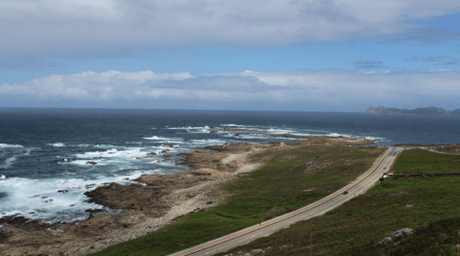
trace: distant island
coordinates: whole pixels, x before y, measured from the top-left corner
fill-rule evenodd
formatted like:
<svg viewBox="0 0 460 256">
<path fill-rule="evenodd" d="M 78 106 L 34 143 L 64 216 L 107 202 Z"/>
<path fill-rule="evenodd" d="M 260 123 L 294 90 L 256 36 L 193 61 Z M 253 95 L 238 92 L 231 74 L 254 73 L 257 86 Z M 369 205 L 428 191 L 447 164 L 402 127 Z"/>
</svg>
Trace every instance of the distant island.
<svg viewBox="0 0 460 256">
<path fill-rule="evenodd" d="M 398 115 L 407 114 L 431 114 L 452 115 L 460 115 L 460 109 L 452 110 L 454 111 L 449 111 L 444 109 L 431 106 L 430 107 L 422 108 L 417 108 L 412 110 L 406 109 L 391 108 L 381 107 L 370 107 L 366 110 L 366 114 L 394 114 Z"/>
</svg>

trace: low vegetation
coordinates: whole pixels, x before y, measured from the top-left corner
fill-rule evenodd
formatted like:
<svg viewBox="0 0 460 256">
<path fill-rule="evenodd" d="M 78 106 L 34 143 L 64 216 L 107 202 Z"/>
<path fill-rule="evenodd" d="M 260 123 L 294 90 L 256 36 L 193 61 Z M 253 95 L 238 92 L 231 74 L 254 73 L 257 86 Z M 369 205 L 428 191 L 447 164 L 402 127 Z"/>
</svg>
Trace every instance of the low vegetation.
<svg viewBox="0 0 460 256">
<path fill-rule="evenodd" d="M 263 167 L 224 184 L 219 189 L 227 195 L 226 201 L 217 207 L 188 215 L 176 220 L 173 224 L 167 226 L 145 237 L 111 247 L 94 255 L 166 255 L 196 245 L 261 222 L 289 211 L 297 209 L 324 197 L 347 184 L 369 168 L 374 161 L 385 149 L 376 147 L 354 146 L 344 143 L 340 143 L 327 139 L 319 138 L 289 144 L 283 148 L 273 147 L 263 153 L 252 156 L 251 162 L 265 162 Z"/>
<path fill-rule="evenodd" d="M 402 175 L 385 180 L 364 194 L 351 200 L 340 207 L 321 216 L 295 224 L 268 237 L 256 240 L 249 244 L 219 255 L 229 254 L 238 255 L 256 249 L 265 250 L 264 255 L 310 255 L 310 249 L 313 255 L 434 255 L 460 255 L 460 180 L 460 176 L 454 175 L 460 172 L 460 156 L 434 153 L 419 149 L 406 150 L 400 155 L 392 171 Z M 403 228 L 410 228 L 414 230 L 414 234 L 394 240 L 387 245 L 379 245 L 378 241 Z M 455 174 L 451 176 L 436 176 L 435 173 Z M 372 241 L 370 242 L 372 224 Z"/>
</svg>

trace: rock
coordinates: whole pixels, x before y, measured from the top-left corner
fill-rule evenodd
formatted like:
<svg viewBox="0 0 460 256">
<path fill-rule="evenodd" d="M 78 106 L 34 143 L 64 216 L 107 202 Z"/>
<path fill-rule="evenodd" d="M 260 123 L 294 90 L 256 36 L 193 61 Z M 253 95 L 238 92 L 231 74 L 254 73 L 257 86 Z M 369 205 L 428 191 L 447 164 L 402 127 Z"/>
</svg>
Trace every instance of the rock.
<svg viewBox="0 0 460 256">
<path fill-rule="evenodd" d="M 97 162 L 93 161 L 89 161 L 85 163 L 88 164 L 97 165 Z"/>
<path fill-rule="evenodd" d="M 106 210 L 102 209 L 88 209 L 86 210 L 85 211 L 85 212 L 92 213 L 104 212 Z"/>
<path fill-rule="evenodd" d="M 460 250 L 460 244 L 458 244 L 454 246 L 457 248 L 455 249 Z"/>
<path fill-rule="evenodd" d="M 67 193 L 70 191 L 68 190 L 58 190 L 59 193 Z"/>
<path fill-rule="evenodd" d="M 414 205 L 407 204 L 403 207 L 408 208 L 414 207 Z"/>
<path fill-rule="evenodd" d="M 88 189 L 96 185 L 97 184 L 93 183 L 91 184 L 87 184 L 84 186 Z"/>
<path fill-rule="evenodd" d="M 394 232 L 394 233 L 387 237 L 386 237 L 380 241 L 379 242 L 378 244 L 381 245 L 387 245 L 389 242 L 398 237 L 403 236 L 411 235 L 413 233 L 413 229 L 409 228 L 405 228 L 398 230 Z"/>
<path fill-rule="evenodd" d="M 250 252 L 255 253 L 259 253 L 264 251 L 261 249 L 255 249 Z"/>
</svg>

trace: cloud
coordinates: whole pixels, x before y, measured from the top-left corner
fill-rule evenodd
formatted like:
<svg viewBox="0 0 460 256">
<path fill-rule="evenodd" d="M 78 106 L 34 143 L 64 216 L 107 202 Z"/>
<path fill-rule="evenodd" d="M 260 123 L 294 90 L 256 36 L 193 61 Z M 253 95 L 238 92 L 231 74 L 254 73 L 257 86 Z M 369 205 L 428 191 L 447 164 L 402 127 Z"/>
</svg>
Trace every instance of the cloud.
<svg viewBox="0 0 460 256">
<path fill-rule="evenodd" d="M 381 68 L 385 68 L 384 62 L 380 61 L 356 61 L 352 63 L 354 64 L 354 66 L 359 69 L 368 69 Z"/>
<path fill-rule="evenodd" d="M 65 57 L 82 57 L 105 56 L 130 52 L 199 45 L 240 46 L 267 46 L 287 44 L 304 44 L 352 39 L 395 38 L 402 35 L 398 40 L 417 40 L 427 42 L 451 39 L 459 35 L 453 32 L 433 27 L 414 25 L 414 21 L 425 20 L 460 11 L 460 2 L 453 0 L 436 1 L 422 0 L 389 0 L 385 1 L 353 0 L 300 1 L 294 0 L 259 0 L 245 1 L 241 0 L 225 1 L 202 0 L 190 1 L 136 0 L 131 1 L 111 0 L 88 1 L 54 0 L 3 0 L 0 6 L 0 56 Z"/>
<path fill-rule="evenodd" d="M 193 76 L 188 73 L 161 74 L 150 71 L 128 72 L 111 71 L 98 73 L 90 72 L 68 75 L 54 75 L 47 77 L 34 79 L 21 84 L 4 84 L 0 86 L 0 99 L 14 99 L 16 103 L 3 100 L 1 108 L 14 106 L 31 107 L 42 106 L 46 101 L 48 107 L 94 106 L 103 107 L 118 107 L 127 106 L 139 108 L 184 108 L 195 109 L 199 106 L 205 109 L 239 109 L 243 108 L 251 110 L 297 110 L 360 111 L 371 105 L 376 105 L 416 107 L 428 105 L 442 106 L 449 100 L 455 102 L 460 96 L 458 84 L 460 80 L 460 72 L 453 71 L 435 72 L 377 73 L 370 74 L 341 70 L 325 70 L 321 71 L 304 70 L 280 73 L 270 73 L 246 71 L 240 73 Z"/>
<path fill-rule="evenodd" d="M 415 61 L 432 62 L 438 62 L 446 60 L 448 58 L 447 56 L 439 55 L 433 55 L 431 56 L 422 56 L 412 57 L 411 60 Z"/>
<path fill-rule="evenodd" d="M 22 59 L 14 58 L 16 59 L 1 61 L 0 59 L 0 71 L 38 71 L 55 70 L 63 66 L 53 62 L 34 59 Z"/>
<path fill-rule="evenodd" d="M 460 32 L 458 31 L 443 27 L 435 26 L 421 25 L 423 26 L 415 26 L 412 30 L 408 30 L 401 34 L 395 36 L 391 38 L 387 38 L 383 40 L 383 43 L 400 43 L 410 41 L 414 41 L 419 42 L 423 44 L 435 44 L 447 41 L 457 41 L 460 37 Z"/>
<path fill-rule="evenodd" d="M 411 59 L 412 61 L 423 62 L 429 62 L 435 65 L 444 65 L 448 66 L 459 65 L 460 63 L 459 64 L 460 59 L 456 58 L 452 58 L 447 56 L 439 55 L 435 55 L 431 56 L 422 56 L 412 57 Z"/>
<path fill-rule="evenodd" d="M 458 61 L 448 61 L 446 62 L 441 63 L 438 65 L 449 65 L 447 66 L 456 65 L 460 65 L 460 62 Z"/>
</svg>

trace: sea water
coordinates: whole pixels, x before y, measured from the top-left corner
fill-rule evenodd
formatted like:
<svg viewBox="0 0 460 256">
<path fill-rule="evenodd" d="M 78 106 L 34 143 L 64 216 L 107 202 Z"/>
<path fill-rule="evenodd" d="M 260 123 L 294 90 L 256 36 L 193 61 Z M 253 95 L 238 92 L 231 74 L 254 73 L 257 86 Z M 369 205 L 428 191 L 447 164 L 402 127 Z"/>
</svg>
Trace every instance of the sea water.
<svg viewBox="0 0 460 256">
<path fill-rule="evenodd" d="M 126 184 L 143 174 L 176 172 L 188 170 L 188 166 L 178 165 L 179 153 L 188 152 L 205 146 L 239 142 L 296 141 L 291 138 L 274 138 L 269 135 L 288 133 L 298 135 L 366 138 L 376 140 L 378 145 L 385 146 L 404 143 L 419 144 L 443 144 L 460 143 L 460 117 L 443 115 L 368 115 L 361 113 L 268 112 L 236 111 L 111 110 L 37 109 L 0 109 L 0 216 L 19 214 L 28 218 L 41 219 L 48 222 L 61 221 L 70 221 L 87 218 L 85 210 L 89 208 L 103 208 L 102 206 L 85 202 L 88 198 L 83 193 L 98 186 L 114 182 Z M 226 131 L 210 132 L 210 127 L 223 128 L 236 128 L 262 130 L 267 132 L 244 132 Z M 167 159 L 159 152 L 169 150 Z M 69 191 L 64 194 L 57 190 Z"/>
</svg>

